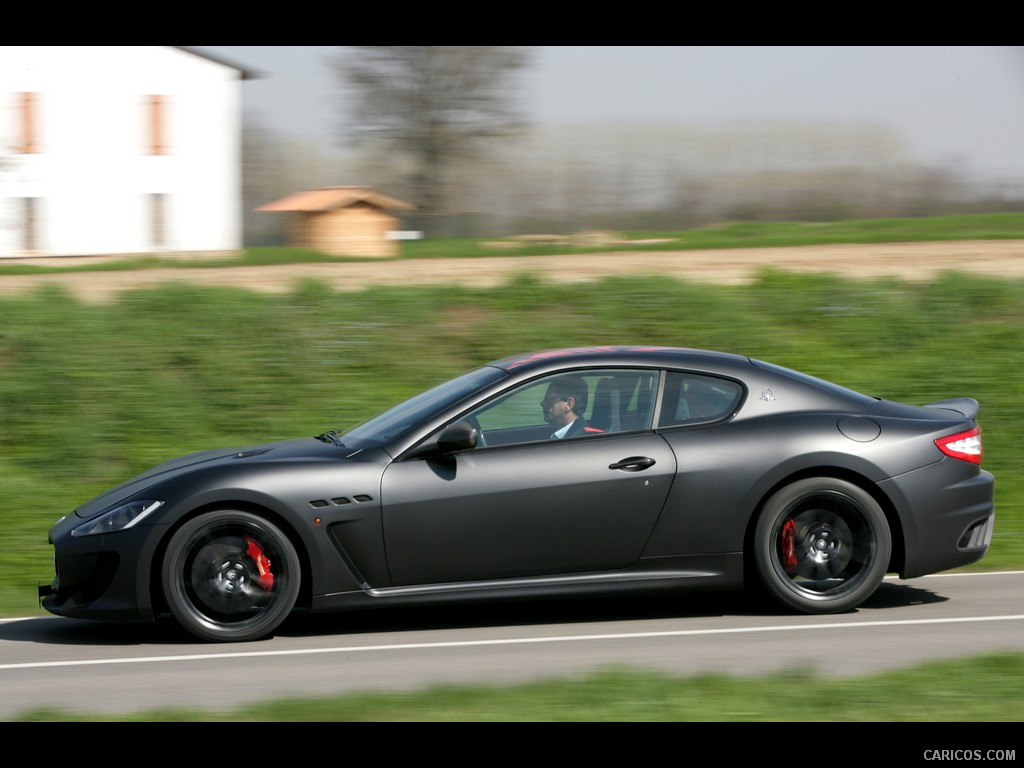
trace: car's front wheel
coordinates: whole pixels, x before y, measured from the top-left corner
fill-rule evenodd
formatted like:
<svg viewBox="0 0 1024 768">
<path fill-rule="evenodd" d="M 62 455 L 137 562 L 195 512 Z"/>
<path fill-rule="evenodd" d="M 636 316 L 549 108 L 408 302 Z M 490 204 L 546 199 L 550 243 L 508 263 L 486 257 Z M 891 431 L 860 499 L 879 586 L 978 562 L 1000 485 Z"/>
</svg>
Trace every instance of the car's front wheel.
<svg viewBox="0 0 1024 768">
<path fill-rule="evenodd" d="M 799 612 L 821 614 L 852 610 L 876 591 L 887 570 L 891 552 L 891 535 L 884 512 L 872 496 L 857 485 L 833 478 L 807 478 L 781 489 L 768 500 L 757 524 L 754 540 L 756 566 L 761 583 L 769 594 L 784 605 Z"/>
<path fill-rule="evenodd" d="M 203 640 L 218 642 L 255 640 L 271 634 L 289 614 L 295 605 L 299 590 L 301 566 L 294 546 L 279 528 L 258 515 L 239 510 L 221 510 L 201 515 L 186 523 L 170 539 L 162 569 L 162 585 L 170 612 L 184 629 Z"/>
</svg>

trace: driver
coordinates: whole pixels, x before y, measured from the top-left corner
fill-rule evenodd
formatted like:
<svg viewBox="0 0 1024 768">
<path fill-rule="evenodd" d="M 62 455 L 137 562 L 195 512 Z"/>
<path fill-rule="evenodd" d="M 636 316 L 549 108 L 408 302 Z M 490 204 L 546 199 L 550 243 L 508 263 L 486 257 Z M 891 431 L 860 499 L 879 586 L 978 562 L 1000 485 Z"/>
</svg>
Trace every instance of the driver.
<svg viewBox="0 0 1024 768">
<path fill-rule="evenodd" d="M 556 429 L 551 435 L 551 439 L 559 439 L 592 433 L 600 433 L 602 430 L 588 426 L 584 415 L 588 401 L 588 388 L 584 378 L 574 375 L 565 375 L 552 380 L 547 389 L 545 397 L 540 403 L 545 421 Z"/>
</svg>

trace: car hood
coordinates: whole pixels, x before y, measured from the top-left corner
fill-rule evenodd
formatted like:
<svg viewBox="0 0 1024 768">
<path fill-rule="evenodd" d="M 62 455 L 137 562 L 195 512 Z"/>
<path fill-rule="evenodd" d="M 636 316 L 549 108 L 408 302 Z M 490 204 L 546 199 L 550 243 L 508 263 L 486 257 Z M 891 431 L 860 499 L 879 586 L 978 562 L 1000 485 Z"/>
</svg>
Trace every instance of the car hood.
<svg viewBox="0 0 1024 768">
<path fill-rule="evenodd" d="M 133 478 L 101 494 L 77 508 L 74 513 L 81 518 L 90 518 L 143 492 L 155 484 L 183 475 L 200 468 L 250 460 L 259 461 L 276 461 L 345 460 L 361 451 L 327 443 L 312 437 L 308 437 L 237 448 L 212 449 L 179 457 L 154 466 Z"/>
</svg>

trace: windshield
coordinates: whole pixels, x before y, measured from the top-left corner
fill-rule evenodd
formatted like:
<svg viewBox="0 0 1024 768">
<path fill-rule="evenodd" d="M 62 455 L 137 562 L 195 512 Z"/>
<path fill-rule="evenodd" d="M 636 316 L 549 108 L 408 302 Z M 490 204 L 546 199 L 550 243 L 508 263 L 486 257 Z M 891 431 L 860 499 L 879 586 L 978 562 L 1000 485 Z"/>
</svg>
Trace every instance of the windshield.
<svg viewBox="0 0 1024 768">
<path fill-rule="evenodd" d="M 379 446 L 397 437 L 428 419 L 434 414 L 444 410 L 493 383 L 507 376 L 506 372 L 497 368 L 486 366 L 452 379 L 407 400 L 337 437 L 345 446 L 358 448 Z"/>
</svg>

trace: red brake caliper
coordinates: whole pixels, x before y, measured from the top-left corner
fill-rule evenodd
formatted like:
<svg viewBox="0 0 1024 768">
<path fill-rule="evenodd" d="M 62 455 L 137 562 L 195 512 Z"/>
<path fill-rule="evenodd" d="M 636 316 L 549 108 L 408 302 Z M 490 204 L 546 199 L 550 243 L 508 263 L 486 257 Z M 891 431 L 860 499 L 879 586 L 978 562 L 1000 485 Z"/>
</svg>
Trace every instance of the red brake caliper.
<svg viewBox="0 0 1024 768">
<path fill-rule="evenodd" d="M 247 550 L 247 555 L 251 557 L 255 562 L 260 575 L 257 582 L 260 588 L 266 591 L 270 591 L 273 586 L 274 577 L 271 571 L 271 562 L 264 554 L 262 548 L 251 538 L 246 536 Z"/>
<path fill-rule="evenodd" d="M 786 569 L 792 569 L 796 567 L 797 563 L 795 548 L 795 522 L 790 518 L 783 526 L 781 533 L 781 543 L 783 564 Z"/>
</svg>

